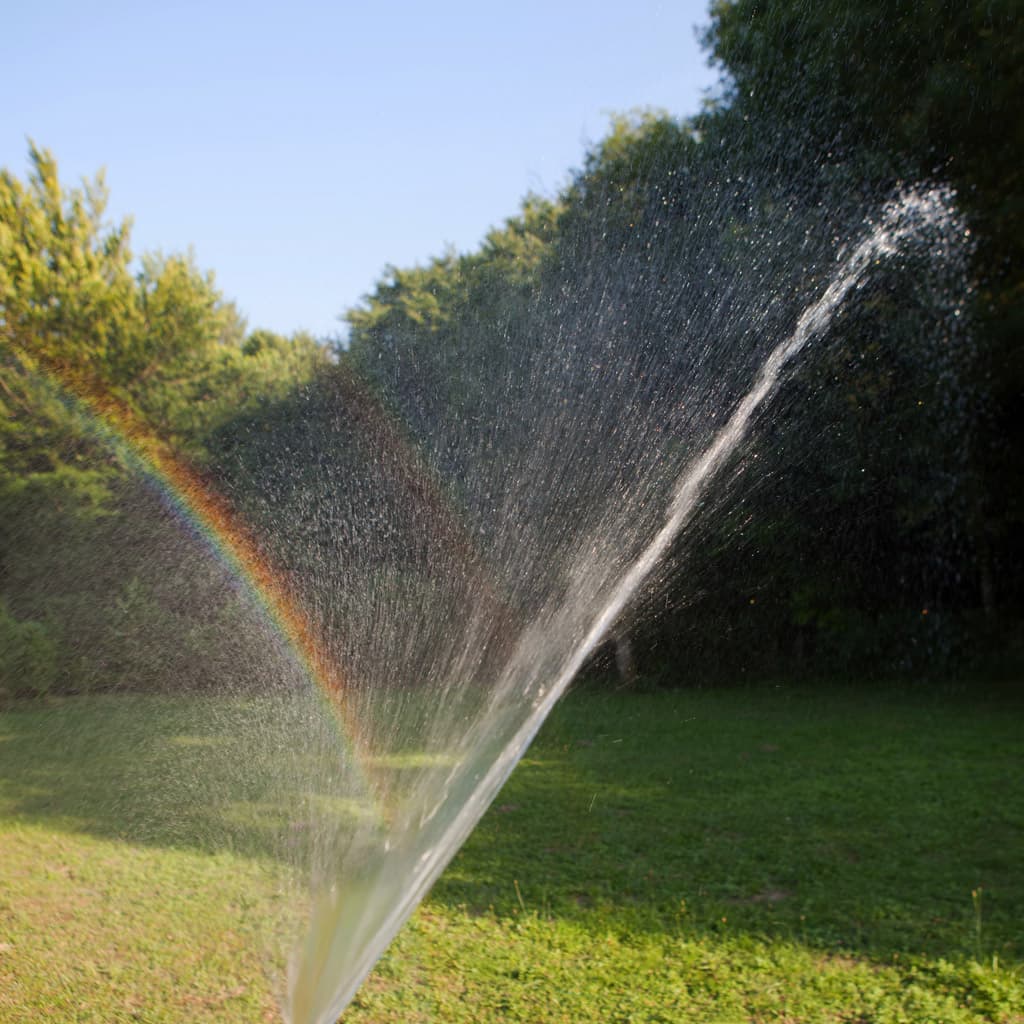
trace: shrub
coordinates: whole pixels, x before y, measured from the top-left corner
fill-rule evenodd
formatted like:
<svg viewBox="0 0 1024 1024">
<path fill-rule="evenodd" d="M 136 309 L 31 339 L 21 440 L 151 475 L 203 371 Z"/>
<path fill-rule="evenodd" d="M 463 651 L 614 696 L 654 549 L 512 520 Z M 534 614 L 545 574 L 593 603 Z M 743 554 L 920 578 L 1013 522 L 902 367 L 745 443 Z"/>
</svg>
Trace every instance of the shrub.
<svg viewBox="0 0 1024 1024">
<path fill-rule="evenodd" d="M 5 604 L 0 603 L 0 690 L 15 693 L 27 691 L 41 695 L 49 691 L 55 682 L 57 669 L 57 646 L 44 624 L 36 621 L 19 621 L 12 616 Z"/>
</svg>

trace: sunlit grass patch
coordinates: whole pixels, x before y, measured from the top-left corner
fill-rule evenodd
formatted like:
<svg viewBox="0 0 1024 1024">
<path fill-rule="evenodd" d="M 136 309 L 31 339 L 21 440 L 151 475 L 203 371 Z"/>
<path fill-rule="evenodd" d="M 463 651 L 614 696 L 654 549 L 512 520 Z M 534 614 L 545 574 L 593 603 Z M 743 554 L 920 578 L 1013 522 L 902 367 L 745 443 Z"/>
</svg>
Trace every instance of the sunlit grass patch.
<svg viewBox="0 0 1024 1024">
<path fill-rule="evenodd" d="M 264 865 L 244 858 L 130 844 L 49 830 L 41 826 L 13 826 L 8 823 L 0 837 L 0 870 L 4 883 L 0 897 L 0 1019 L 9 1024 L 42 1020 L 103 1022 L 204 1020 L 234 1022 L 274 1019 L 274 1002 L 260 955 L 263 920 L 280 912 L 278 892 Z"/>
<path fill-rule="evenodd" d="M 1024 831 L 1020 705 L 922 694 L 779 690 L 638 695 L 574 694 L 560 705 L 469 841 L 368 980 L 344 1019 L 371 1024 L 386 1022 L 576 1021 L 787 1022 L 1018 1024 L 1024 1019 L 1024 881 L 1020 868 Z M 264 953 L 267 923 L 301 911 L 271 844 L 245 838 L 280 820 L 280 804 L 260 801 L 261 780 L 246 777 L 217 801 L 235 817 L 219 834 L 235 841 L 234 852 L 210 852 L 208 811 L 148 827 L 148 818 L 175 807 L 140 793 L 111 798 L 149 728 L 165 738 L 210 734 L 199 722 L 164 732 L 143 701 L 117 706 L 89 699 L 63 705 L 61 730 L 106 740 L 105 757 L 80 765 L 81 744 L 45 744 L 48 714 L 28 708 L 0 716 L 0 889 L 0 1021 L 249 1021 L 275 1018 Z M 312 794 L 343 815 L 367 813 L 342 793 Z M 145 840 L 124 841 L 142 822 Z M 188 723 L 188 709 L 174 710 L 171 720 Z"/>
<path fill-rule="evenodd" d="M 408 751 L 367 758 L 368 763 L 375 767 L 395 769 L 399 770 L 440 767 L 451 767 L 458 763 L 457 758 L 434 752 Z"/>
</svg>

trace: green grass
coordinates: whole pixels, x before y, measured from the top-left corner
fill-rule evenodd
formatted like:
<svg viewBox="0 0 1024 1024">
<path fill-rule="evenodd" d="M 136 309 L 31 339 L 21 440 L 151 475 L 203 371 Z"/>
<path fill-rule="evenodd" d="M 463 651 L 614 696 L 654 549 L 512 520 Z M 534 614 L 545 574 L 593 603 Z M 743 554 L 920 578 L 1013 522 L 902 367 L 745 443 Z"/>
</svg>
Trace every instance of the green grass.
<svg viewBox="0 0 1024 1024">
<path fill-rule="evenodd" d="M 578 693 L 560 705 L 484 820 L 362 989 L 344 1020 L 354 1022 L 781 1022 L 1024 1022 L 1024 737 L 1020 702 L 923 694 L 778 690 L 625 695 Z M 274 1008 L 260 956 L 263 922 L 282 915 L 281 870 L 259 835 L 258 815 L 241 813 L 233 825 L 219 825 L 195 798 L 217 788 L 193 779 L 177 803 L 152 805 L 130 778 L 131 752 L 151 745 L 145 699 L 120 704 L 91 698 L 46 711 L 22 709 L 0 716 L 0 1021 L 273 1021 Z M 164 749 L 183 752 L 218 741 L 201 720 L 183 713 Z M 105 739 L 105 757 L 81 764 L 82 737 Z M 242 806 L 259 807 L 260 782 L 251 779 Z"/>
</svg>

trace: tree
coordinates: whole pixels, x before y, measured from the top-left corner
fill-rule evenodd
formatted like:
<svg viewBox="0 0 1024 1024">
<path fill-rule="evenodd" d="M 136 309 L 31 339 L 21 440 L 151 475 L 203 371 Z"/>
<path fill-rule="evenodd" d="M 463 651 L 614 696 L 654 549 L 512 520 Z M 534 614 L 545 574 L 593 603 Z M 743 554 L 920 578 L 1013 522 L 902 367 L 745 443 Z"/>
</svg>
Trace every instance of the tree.
<svg viewBox="0 0 1024 1024">
<path fill-rule="evenodd" d="M 1024 159 L 1024 123 L 1018 113 L 1024 85 L 1024 23 L 1015 0 L 950 4 L 935 0 L 847 4 L 832 0 L 811 7 L 798 1 L 765 5 L 754 0 L 719 0 L 704 41 L 729 82 L 728 106 L 757 132 L 775 124 L 792 136 L 794 148 L 819 163 L 844 163 L 884 170 L 891 177 L 938 177 L 953 182 L 976 244 L 973 266 L 977 289 L 970 313 L 974 322 L 975 368 L 960 383 L 972 406 L 966 427 L 973 434 L 969 476 L 963 483 L 971 495 L 968 528 L 976 560 L 979 595 L 991 612 L 995 602 L 994 563 L 1001 562 L 1003 580 L 1020 579 L 1024 489 L 1018 454 L 1024 441 L 1024 211 L 1020 168 Z M 1020 601 L 1020 589 L 1002 584 L 1004 601 Z"/>
<path fill-rule="evenodd" d="M 109 228 L 104 221 L 106 193 L 101 176 L 73 190 L 61 186 L 52 154 L 31 145 L 29 178 L 24 184 L 8 171 L 0 173 L 0 598 L 8 599 L 13 623 L 9 636 L 32 638 L 32 650 L 51 650 L 35 636 L 40 629 L 60 638 L 61 686 L 82 686 L 93 671 L 83 662 L 84 652 L 105 685 L 143 670 L 144 636 L 127 645 L 124 623 L 147 621 L 144 633 L 165 635 L 163 656 L 183 657 L 200 626 L 230 609 L 233 596 L 218 589 L 205 556 L 174 559 L 185 543 L 156 486 L 139 468 L 154 454 L 201 465 L 209 460 L 209 440 L 222 424 L 308 382 L 329 363 L 328 352 L 305 333 L 286 338 L 263 330 L 246 335 L 245 320 L 189 255 L 144 255 L 138 268 L 132 264 L 127 221 Z M 190 594 L 195 602 L 181 606 L 180 594 Z"/>
</svg>

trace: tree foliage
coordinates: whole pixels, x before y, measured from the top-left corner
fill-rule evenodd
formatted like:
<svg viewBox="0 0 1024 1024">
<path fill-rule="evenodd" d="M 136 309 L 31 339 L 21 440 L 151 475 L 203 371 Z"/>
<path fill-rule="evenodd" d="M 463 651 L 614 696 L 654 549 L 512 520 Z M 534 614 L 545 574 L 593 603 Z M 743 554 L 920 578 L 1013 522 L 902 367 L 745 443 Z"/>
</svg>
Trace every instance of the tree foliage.
<svg viewBox="0 0 1024 1024">
<path fill-rule="evenodd" d="M 693 291 L 693 274 L 726 283 L 751 252 L 749 237 L 786 221 L 793 244 L 764 245 L 743 273 L 758 276 L 765 297 L 781 294 L 801 232 L 817 233 L 828 208 L 830 232 L 859 231 L 862 218 L 902 183 L 920 179 L 952 182 L 971 229 L 973 303 L 956 311 L 935 301 L 941 288 L 925 265 L 880 277 L 872 296 L 842 321 L 828 347 L 788 382 L 777 413 L 751 439 L 749 458 L 758 460 L 757 486 L 735 499 L 734 511 L 704 526 L 706 542 L 659 598 L 667 610 L 647 630 L 648 647 L 680 660 L 700 649 L 707 663 L 729 674 L 802 658 L 852 673 L 949 664 L 984 646 L 981 612 L 1012 618 L 1021 602 L 1021 422 L 1021 157 L 1021 25 L 1010 4 L 872 3 L 861 6 L 724 0 L 714 4 L 705 44 L 726 78 L 724 97 L 690 121 L 643 111 L 617 118 L 552 207 L 551 226 L 519 302 L 509 301 L 508 271 L 488 248 L 410 271 L 391 270 L 363 310 L 349 313 L 356 359 L 420 346 L 410 382 L 458 409 L 449 384 L 481 350 L 493 366 L 510 336 L 500 311 L 514 309 L 520 319 L 558 304 L 564 329 L 574 302 L 581 323 L 601 308 L 606 329 L 624 335 L 616 358 L 630 360 L 626 336 L 683 338 L 701 300 Z M 763 311 L 781 331 L 793 313 L 773 301 Z M 723 334 L 711 359 L 732 360 L 740 349 Z M 694 358 L 682 345 L 677 356 L 681 382 Z M 712 207 L 716 216 L 703 234 L 693 226 Z M 694 267 L 695 250 L 715 264 Z"/>
<path fill-rule="evenodd" d="M 191 255 L 146 254 L 136 265 L 130 250 L 130 224 L 105 222 L 107 196 L 101 175 L 77 188 L 64 188 L 51 153 L 31 145 L 29 177 L 24 182 L 6 169 L 0 175 L 0 594 L 10 603 L 3 629 L 9 649 L 1 668 L 8 690 L 40 689 L 59 673 L 64 685 L 81 686 L 92 674 L 111 683 L 124 676 L 153 674 L 136 656 L 153 634 L 153 623 L 179 619 L 178 639 L 190 634 L 188 615 L 216 616 L 227 596 L 199 580 L 195 567 L 162 565 L 151 556 L 162 513 L 140 494 L 145 488 L 117 436 L 145 437 L 174 456 L 201 464 L 209 459 L 208 440 L 221 424 L 284 395 L 316 374 L 328 361 L 325 350 L 305 333 L 286 338 L 268 331 L 246 332 L 244 319 L 216 288 L 213 275 L 198 269 Z M 152 623 L 138 635 L 136 648 L 125 647 L 123 587 L 132 582 L 131 608 L 150 608 Z M 214 605 L 187 613 L 170 607 L 173 581 Z M 162 595 L 147 606 L 141 594 Z M 87 650 L 92 669 L 81 660 Z"/>
<path fill-rule="evenodd" d="M 745 125 L 748 135 L 765 130 L 784 134 L 804 165 L 821 166 L 871 182 L 935 177 L 953 184 L 972 233 L 974 299 L 960 311 L 972 326 L 959 342 L 966 348 L 952 381 L 945 380 L 944 427 L 961 431 L 960 509 L 946 505 L 944 516 L 960 520 L 962 551 L 946 536 L 943 557 L 960 586 L 959 608 L 982 606 L 989 615 L 1021 607 L 1023 484 L 1019 455 L 1024 439 L 1024 186 L 1021 176 L 1024 126 L 1018 111 L 1024 83 L 1024 25 L 1012 0 L 957 4 L 914 0 L 886 3 L 761 4 L 755 0 L 718 0 L 704 41 L 728 82 L 726 119 Z M 908 501 L 918 507 L 935 503 L 935 487 L 917 474 Z M 905 437 L 920 449 L 928 432 L 907 427 Z M 948 359 L 933 366 L 932 382 L 951 369 Z M 862 405 L 870 390 L 854 397 Z"/>
<path fill-rule="evenodd" d="M 131 257 L 129 223 L 107 224 L 103 177 L 66 190 L 51 154 L 32 145 L 28 179 L 0 174 L 0 562 L 4 636 L 50 671 L 37 626 L 53 638 L 58 675 L 86 677 L 75 638 L 106 630 L 109 641 L 91 670 L 97 678 L 159 672 L 128 638 L 139 631 L 206 642 L 174 595 L 174 558 L 151 559 L 160 515 L 126 485 L 127 473 L 78 396 L 104 395 L 153 437 L 244 491 L 257 521 L 287 519 L 293 533 L 278 544 L 280 557 L 309 572 L 344 549 L 372 576 L 390 555 L 405 571 L 429 572 L 431 547 L 455 548 L 459 530 L 485 530 L 470 491 L 493 499 L 528 427 L 526 393 L 556 405 L 598 363 L 617 378 L 642 380 L 652 346 L 666 359 L 657 387 L 638 391 L 659 431 L 697 433 L 675 394 L 698 370 L 710 384 L 706 433 L 730 409 L 768 339 L 787 331 L 828 268 L 810 261 L 802 279 L 793 259 L 830 231 L 839 245 L 899 185 L 920 180 L 952 183 L 969 227 L 970 300 L 953 311 L 935 297 L 950 294 L 927 261 L 879 272 L 818 353 L 787 378 L 774 415 L 759 422 L 733 479 L 741 481 L 702 523 L 699 548 L 680 546 L 636 651 L 648 672 L 658 658 L 729 676 L 804 663 L 808 670 L 885 671 L 962 663 L 995 635 L 1012 636 L 1024 601 L 1024 483 L 1019 453 L 1024 443 L 1024 120 L 1024 25 L 1012 0 L 882 2 L 715 0 L 703 43 L 723 76 L 723 95 L 691 119 L 643 110 L 617 117 L 557 197 L 531 196 L 473 252 L 446 252 L 420 267 L 389 267 L 361 305 L 346 312 L 350 338 L 329 357 L 313 338 L 248 330 L 239 312 L 189 254 Z M 615 419 L 631 410 L 608 408 L 594 418 L 592 446 L 617 457 Z M 582 524 L 596 488 L 619 479 L 603 469 L 573 490 L 571 514 Z M 88 555 L 100 534 L 126 552 L 116 579 Z M 213 580 L 193 578 L 188 585 L 230 621 L 233 605 Z M 554 437 L 531 456 L 555 478 L 565 456 Z M 345 482 L 329 516 L 309 496 L 326 479 Z M 436 464 L 420 465 L 404 433 L 434 437 Z M 378 510 L 384 503 L 413 512 L 387 529 Z M 59 594 L 39 579 L 62 572 L 69 582 Z M 186 674 L 189 643 L 167 661 Z M 540 485 L 537 502 L 571 500 Z M 476 437 L 470 457 L 455 441 Z M 436 481 L 451 482 L 450 508 Z M 471 470 L 487 480 L 462 488 Z"/>
</svg>

